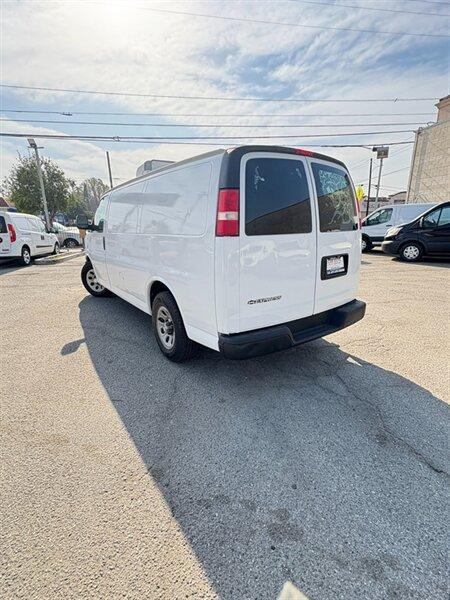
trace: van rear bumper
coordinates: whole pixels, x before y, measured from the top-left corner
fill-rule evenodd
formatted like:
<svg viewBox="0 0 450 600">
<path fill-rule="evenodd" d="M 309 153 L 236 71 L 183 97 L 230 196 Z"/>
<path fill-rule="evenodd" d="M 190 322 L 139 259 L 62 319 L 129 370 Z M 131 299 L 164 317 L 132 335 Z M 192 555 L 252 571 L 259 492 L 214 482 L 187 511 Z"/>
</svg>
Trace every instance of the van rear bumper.
<svg viewBox="0 0 450 600">
<path fill-rule="evenodd" d="M 354 300 L 339 307 L 311 316 L 282 324 L 246 332 L 234 334 L 219 334 L 219 351 L 226 357 L 232 359 L 243 359 L 266 354 L 290 348 L 327 335 L 352 325 L 364 317 L 366 305 L 363 301 Z"/>
</svg>

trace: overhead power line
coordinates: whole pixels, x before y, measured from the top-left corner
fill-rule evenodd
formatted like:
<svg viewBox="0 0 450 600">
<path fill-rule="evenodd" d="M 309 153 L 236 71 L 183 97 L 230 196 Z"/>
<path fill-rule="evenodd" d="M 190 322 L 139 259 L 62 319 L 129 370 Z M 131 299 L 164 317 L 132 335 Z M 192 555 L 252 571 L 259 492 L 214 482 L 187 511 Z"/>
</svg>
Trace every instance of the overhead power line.
<svg viewBox="0 0 450 600">
<path fill-rule="evenodd" d="M 70 117 L 76 115 L 94 115 L 117 116 L 141 116 L 164 117 L 228 117 L 232 118 L 241 117 L 319 117 L 334 117 L 338 118 L 343 117 L 368 117 L 379 116 L 383 117 L 392 116 L 398 117 L 407 116 L 431 116 L 435 117 L 435 113 L 360 113 L 338 114 L 334 113 L 328 114 L 310 114 L 306 113 L 300 114 L 278 114 L 274 113 L 266 114 L 255 113 L 249 114 L 232 114 L 226 113 L 222 114 L 174 113 L 119 112 L 97 111 L 59 110 L 61 111 L 22 109 L 8 109 L 2 108 L 0 112 L 6 113 L 23 114 L 52 114 Z"/>
<path fill-rule="evenodd" d="M 420 2 L 442 6 L 449 6 L 449 3 L 447 2 L 442 2 L 434 0 L 409 0 L 411 1 Z"/>
<path fill-rule="evenodd" d="M 294 23 L 256 19 L 199 13 L 184 11 L 178 11 L 149 7 L 136 7 L 142 10 L 160 13 L 169 14 L 180 15 L 223 20 L 235 22 L 244 22 L 260 24 L 274 25 L 324 30 L 343 31 L 347 31 L 359 33 L 366 33 L 393 36 L 408 36 L 421 37 L 444 38 L 450 37 L 449 35 L 445 34 L 418 33 L 414 32 L 396 32 L 366 29 L 359 29 L 344 27 L 338 27 L 315 25 Z"/>
<path fill-rule="evenodd" d="M 8 84 L 0 83 L 0 87 L 15 89 L 20 89 L 42 91 L 48 91 L 66 93 L 76 93 L 115 96 L 146 97 L 151 98 L 180 99 L 234 101 L 271 102 L 306 102 L 310 103 L 319 102 L 333 103 L 364 102 L 388 102 L 423 101 L 432 101 L 439 100 L 439 97 L 412 98 L 385 98 L 361 99 L 363 98 L 345 99 L 340 98 L 334 99 L 314 99 L 292 98 L 272 98 L 238 97 L 189 96 L 183 95 L 167 95 L 129 92 L 115 92 L 60 88 L 56 88 L 40 86 L 29 86 Z"/>
<path fill-rule="evenodd" d="M 0 122 L 21 122 L 47 124 L 74 125 L 116 126 L 139 127 L 157 127 L 196 128 L 295 128 L 304 128 L 367 127 L 392 126 L 404 126 L 423 125 L 424 121 L 416 122 L 400 122 L 378 123 L 362 123 L 356 124 L 352 123 L 338 124 L 252 124 L 207 124 L 195 123 L 197 124 L 187 123 L 183 124 L 177 123 L 133 123 L 123 122 L 71 121 L 51 120 L 29 119 L 20 119 L 0 118 Z"/>
<path fill-rule="evenodd" d="M 442 13 L 435 13 L 393 9 L 376 7 L 372 7 L 357 5 L 351 5 L 345 4 L 324 2 L 313 0 L 293 0 L 294 2 L 298 2 L 304 4 L 318 5 L 327 6 L 335 8 L 349 8 L 353 9 L 364 10 L 393 13 L 404 14 L 421 15 L 435 17 L 442 17 L 450 16 L 450 14 Z"/>
<path fill-rule="evenodd" d="M 298 139 L 323 137 L 327 138 L 336 137 L 350 137 L 372 135 L 387 135 L 401 133 L 413 133 L 414 130 L 403 130 L 377 131 L 372 131 L 336 133 L 283 135 L 265 135 L 261 136 L 257 135 L 238 136 L 240 135 L 228 136 L 217 136 L 213 135 L 209 136 L 112 136 L 115 137 L 119 137 L 122 139 L 128 139 L 169 140 L 228 140 L 251 139 L 255 140 L 276 139 Z"/>
<path fill-rule="evenodd" d="M 29 138 L 70 140 L 94 141 L 134 143 L 148 143 L 169 144 L 186 145 L 213 146 L 218 147 L 217 143 L 206 142 L 202 143 L 189 142 L 171 141 L 174 138 L 137 137 L 139 136 L 104 136 L 82 135 L 43 134 L 29 133 L 6 133 L 0 132 L 0 137 L 21 138 Z M 301 144 L 310 147 L 331 147 L 335 148 L 354 147 L 368 147 L 376 144 L 380 145 L 380 142 L 368 142 L 365 144 Z M 414 141 L 399 141 L 397 142 L 384 142 L 384 145 L 392 146 L 397 145 L 412 144 Z M 226 143 L 223 145 L 232 146 L 237 144 Z M 182 138 L 185 139 L 198 139 L 196 138 Z M 378 134 L 381 132 L 372 132 Z"/>
</svg>

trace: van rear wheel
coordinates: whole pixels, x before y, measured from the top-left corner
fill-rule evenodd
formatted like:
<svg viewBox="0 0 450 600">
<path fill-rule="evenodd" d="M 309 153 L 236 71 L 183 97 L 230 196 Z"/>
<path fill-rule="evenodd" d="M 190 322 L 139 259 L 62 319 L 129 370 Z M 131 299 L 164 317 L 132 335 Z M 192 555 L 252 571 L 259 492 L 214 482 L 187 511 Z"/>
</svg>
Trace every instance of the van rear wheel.
<svg viewBox="0 0 450 600">
<path fill-rule="evenodd" d="M 21 257 L 21 264 L 25 266 L 29 266 L 32 262 L 32 258 L 30 250 L 27 245 L 22 248 Z"/>
<path fill-rule="evenodd" d="M 85 288 L 89 293 L 95 297 L 106 297 L 111 295 L 111 292 L 99 283 L 96 276 L 93 266 L 90 262 L 86 262 L 83 266 L 82 270 L 81 275 L 82 282 Z"/>
<path fill-rule="evenodd" d="M 188 338 L 180 312 L 174 298 L 170 292 L 159 292 L 155 298 L 152 305 L 152 317 L 153 329 L 157 343 L 162 353 L 169 359 L 174 362 L 183 362 L 195 356 L 198 350 L 197 344 Z"/>
</svg>

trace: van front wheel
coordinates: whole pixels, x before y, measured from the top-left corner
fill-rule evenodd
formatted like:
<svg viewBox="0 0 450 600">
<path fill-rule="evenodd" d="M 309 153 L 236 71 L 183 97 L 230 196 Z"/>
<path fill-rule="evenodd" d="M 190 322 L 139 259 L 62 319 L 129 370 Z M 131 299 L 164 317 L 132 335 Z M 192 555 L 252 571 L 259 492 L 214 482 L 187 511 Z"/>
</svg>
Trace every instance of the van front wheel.
<svg viewBox="0 0 450 600">
<path fill-rule="evenodd" d="M 364 235 L 363 234 L 361 244 L 361 248 L 362 252 L 369 252 L 372 248 L 373 246 L 371 241 L 370 238 Z"/>
<path fill-rule="evenodd" d="M 183 362 L 193 357 L 197 352 L 198 348 L 197 344 L 188 338 L 184 325 L 181 314 L 173 297 L 169 292 L 164 291 L 159 293 L 155 298 L 152 305 L 152 317 L 153 329 L 157 343 L 161 351 L 166 357 L 174 362 Z"/>
</svg>

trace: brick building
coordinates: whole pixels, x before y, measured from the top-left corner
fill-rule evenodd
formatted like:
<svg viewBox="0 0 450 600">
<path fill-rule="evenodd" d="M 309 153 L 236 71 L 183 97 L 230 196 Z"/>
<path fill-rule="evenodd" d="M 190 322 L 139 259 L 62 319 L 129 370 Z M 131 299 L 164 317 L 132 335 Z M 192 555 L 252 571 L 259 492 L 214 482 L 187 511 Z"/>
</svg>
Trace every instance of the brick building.
<svg viewBox="0 0 450 600">
<path fill-rule="evenodd" d="M 442 202 L 450 199 L 450 95 L 441 99 L 436 105 L 438 109 L 437 122 L 425 128 L 420 128 L 416 133 L 411 165 L 408 187 L 407 198 L 407 203 L 434 202 Z"/>
</svg>

